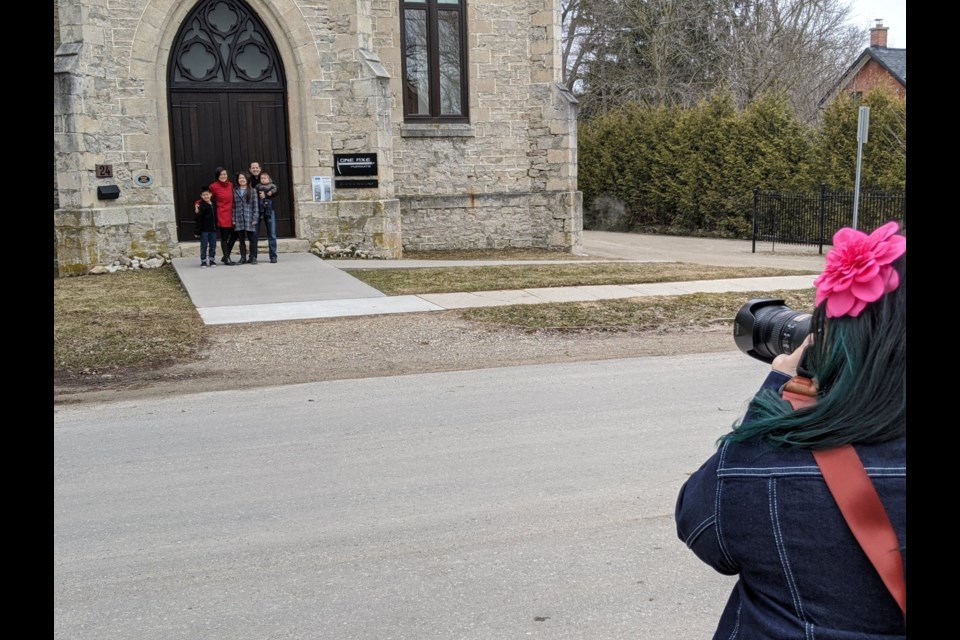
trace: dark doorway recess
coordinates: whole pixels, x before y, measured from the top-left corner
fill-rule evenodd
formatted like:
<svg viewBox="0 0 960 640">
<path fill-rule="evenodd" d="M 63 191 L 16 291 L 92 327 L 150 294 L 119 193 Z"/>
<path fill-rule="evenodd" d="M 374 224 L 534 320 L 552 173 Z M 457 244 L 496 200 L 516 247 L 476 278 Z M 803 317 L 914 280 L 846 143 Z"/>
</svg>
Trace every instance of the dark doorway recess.
<svg viewBox="0 0 960 640">
<path fill-rule="evenodd" d="M 203 0 L 197 4 L 182 24 L 171 52 L 168 81 L 173 172 L 178 241 L 194 240 L 194 203 L 203 187 L 213 182 L 216 167 L 223 166 L 229 170 L 232 181 L 237 171 L 246 171 L 251 161 L 258 161 L 280 189 L 275 201 L 278 237 L 294 237 L 285 82 L 281 61 L 271 37 L 257 16 L 245 3 L 238 0 Z"/>
</svg>

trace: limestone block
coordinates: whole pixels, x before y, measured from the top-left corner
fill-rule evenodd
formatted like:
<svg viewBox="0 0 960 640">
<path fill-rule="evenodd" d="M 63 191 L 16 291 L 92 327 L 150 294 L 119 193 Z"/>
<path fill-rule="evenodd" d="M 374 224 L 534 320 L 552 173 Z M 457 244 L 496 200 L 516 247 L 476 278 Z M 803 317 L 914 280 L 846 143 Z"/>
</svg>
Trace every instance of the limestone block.
<svg viewBox="0 0 960 640">
<path fill-rule="evenodd" d="M 88 135 L 84 135 L 84 140 L 89 152 L 94 153 L 100 153 L 121 152 L 124 150 L 123 143 L 124 136 L 100 134 L 96 136 Z"/>
<path fill-rule="evenodd" d="M 547 162 L 554 164 L 563 164 L 570 161 L 570 149 L 549 149 L 547 152 Z"/>
<path fill-rule="evenodd" d="M 105 45 L 104 30 L 102 26 L 86 24 L 80 27 L 80 39 L 85 45 L 89 45 L 92 47 L 101 47 Z"/>
<path fill-rule="evenodd" d="M 568 180 L 552 178 L 547 180 L 546 191 L 561 191 L 568 190 L 571 186 L 570 181 Z"/>
<path fill-rule="evenodd" d="M 92 222 L 96 227 L 103 227 L 121 225 L 126 225 L 130 222 L 126 207 L 116 207 L 94 209 L 92 212 L 93 215 Z"/>
<path fill-rule="evenodd" d="M 496 34 L 492 20 L 475 19 L 470 24 L 470 28 L 469 33 L 478 37 L 485 34 Z"/>
<path fill-rule="evenodd" d="M 156 149 L 156 143 L 155 136 L 146 134 L 136 133 L 134 134 L 126 134 L 122 135 L 122 146 L 119 148 L 125 151 L 131 151 L 135 152 L 139 151 L 146 152 Z"/>
<path fill-rule="evenodd" d="M 93 226 L 93 211 L 80 209 L 59 209 L 54 211 L 54 224 L 56 229 L 61 229 L 65 230 L 70 229 L 75 230 Z"/>
<path fill-rule="evenodd" d="M 72 155 L 80 153 L 81 149 L 82 136 L 79 136 L 74 133 L 54 133 L 54 146 L 55 154 L 62 156 L 65 154 L 71 154 L 71 158 L 76 156 Z"/>
<path fill-rule="evenodd" d="M 120 112 L 125 115 L 130 116 L 155 118 L 157 111 L 157 103 L 155 99 L 142 97 L 133 97 L 129 98 L 120 98 Z"/>
<path fill-rule="evenodd" d="M 572 126 L 571 121 L 565 120 L 551 120 L 549 126 L 549 130 L 552 135 L 570 135 Z"/>
</svg>

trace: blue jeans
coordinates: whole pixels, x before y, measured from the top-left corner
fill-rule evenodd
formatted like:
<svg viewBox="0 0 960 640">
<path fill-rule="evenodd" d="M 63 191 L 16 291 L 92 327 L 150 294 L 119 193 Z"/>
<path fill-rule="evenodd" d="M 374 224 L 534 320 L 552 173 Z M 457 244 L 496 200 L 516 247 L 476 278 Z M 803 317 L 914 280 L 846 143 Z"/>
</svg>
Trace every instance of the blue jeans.
<svg viewBox="0 0 960 640">
<path fill-rule="evenodd" d="M 274 261 L 277 257 L 277 247 L 276 222 L 275 213 L 272 208 L 265 208 L 261 215 L 266 231 L 268 241 L 269 257 Z M 257 225 L 257 239 L 259 236 L 259 225 Z"/>
<path fill-rule="evenodd" d="M 217 231 L 202 231 L 200 234 L 200 254 L 201 264 L 207 261 L 211 262 L 215 262 L 216 259 Z"/>
</svg>

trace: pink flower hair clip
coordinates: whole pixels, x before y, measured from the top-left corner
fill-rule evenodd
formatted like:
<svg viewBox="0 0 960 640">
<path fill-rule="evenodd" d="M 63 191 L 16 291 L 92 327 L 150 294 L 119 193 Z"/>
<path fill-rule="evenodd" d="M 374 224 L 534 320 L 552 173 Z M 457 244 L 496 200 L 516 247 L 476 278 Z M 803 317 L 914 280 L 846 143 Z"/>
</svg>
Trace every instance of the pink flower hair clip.
<svg viewBox="0 0 960 640">
<path fill-rule="evenodd" d="M 846 316 L 857 317 L 867 305 L 899 287 L 899 275 L 890 264 L 906 252 L 906 238 L 898 234 L 899 226 L 896 222 L 890 222 L 878 228 L 869 235 L 848 227 L 838 230 L 833 237 L 833 248 L 827 253 L 825 270 L 814 281 L 817 307 L 826 299 L 826 316 L 832 318 Z"/>
</svg>

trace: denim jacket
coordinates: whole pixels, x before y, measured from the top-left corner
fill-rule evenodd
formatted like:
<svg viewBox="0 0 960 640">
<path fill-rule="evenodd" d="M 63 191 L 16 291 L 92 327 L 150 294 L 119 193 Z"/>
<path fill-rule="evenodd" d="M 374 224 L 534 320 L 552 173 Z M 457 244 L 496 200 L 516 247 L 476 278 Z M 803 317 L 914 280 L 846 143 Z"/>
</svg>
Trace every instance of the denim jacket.
<svg viewBox="0 0 960 640">
<path fill-rule="evenodd" d="M 714 639 L 733 640 L 854 640 L 906 638 L 903 615 L 848 527 L 822 477 L 812 454 L 806 450 L 780 450 L 757 442 L 726 443 L 682 486 L 676 507 L 677 535 L 699 558 L 724 575 L 740 575 L 721 617 Z M 905 563 L 906 527 L 906 447 L 905 438 L 881 444 L 855 446 L 890 518 L 898 538 Z M 761 388 L 778 388 L 789 378 L 774 371 Z"/>
</svg>

